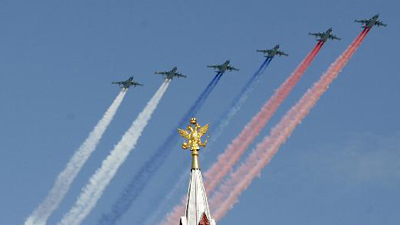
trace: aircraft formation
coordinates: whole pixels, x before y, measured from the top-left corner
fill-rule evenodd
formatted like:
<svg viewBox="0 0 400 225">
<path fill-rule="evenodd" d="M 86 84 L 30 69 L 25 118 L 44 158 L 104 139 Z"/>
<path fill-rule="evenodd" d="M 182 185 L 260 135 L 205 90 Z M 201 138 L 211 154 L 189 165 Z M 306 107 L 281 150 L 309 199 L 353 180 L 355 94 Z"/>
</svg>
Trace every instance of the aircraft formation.
<svg viewBox="0 0 400 225">
<path fill-rule="evenodd" d="M 317 38 L 318 43 L 287 79 L 281 85 L 253 118 L 227 148 L 224 152 L 217 157 L 221 162 L 216 162 L 205 174 L 207 189 L 215 194 L 209 203 L 219 210 L 214 216 L 218 220 L 231 209 L 237 198 L 243 190 L 237 191 L 241 188 L 250 184 L 252 180 L 260 171 L 253 173 L 254 166 L 257 162 L 257 170 L 261 170 L 273 155 L 315 104 L 354 53 L 372 27 L 388 26 L 378 19 L 378 14 L 369 19 L 356 20 L 364 29 L 345 51 L 309 90 L 302 97 L 272 130 L 276 135 L 271 135 L 260 146 L 270 145 L 271 152 L 265 153 L 263 148 L 256 148 L 254 153 L 257 157 L 249 157 L 250 163 L 245 163 L 236 169 L 239 173 L 230 174 L 230 180 L 222 180 L 234 167 L 239 159 L 270 119 L 300 79 L 325 43 L 329 40 L 342 40 L 331 32 L 334 30 L 330 28 L 324 32 L 308 33 Z M 58 225 L 80 225 L 96 204 L 120 167 L 135 147 L 158 104 L 174 78 L 188 78 L 186 74 L 181 74 L 176 66 L 167 71 L 157 71 L 153 74 L 162 75 L 165 80 L 137 117 L 118 143 L 91 177 L 83 189 L 74 205 L 69 212 L 64 215 Z M 127 80 L 110 82 L 119 85 L 122 89 L 103 117 L 86 140 L 73 156 L 65 169 L 61 172 L 48 196 L 26 220 L 25 225 L 46 224 L 47 220 L 65 197 L 73 181 L 96 147 L 104 132 L 112 120 L 129 87 L 144 86 L 131 76 Z M 134 176 L 112 207 L 110 211 L 102 215 L 98 222 L 99 225 L 113 225 L 128 211 L 132 204 L 148 184 L 174 147 L 178 137 L 174 128 L 166 141 L 144 164 Z M 245 85 L 233 103 L 216 123 L 217 128 L 219 121 L 222 128 L 226 127 L 233 116 L 242 106 L 256 81 L 275 56 L 290 56 L 277 45 L 270 49 L 257 49 L 256 52 L 262 53 L 266 59 Z M 210 65 L 206 68 L 212 68 L 217 73 L 208 85 L 189 109 L 176 128 L 180 128 L 192 117 L 198 112 L 224 73 L 240 70 L 231 65 L 230 59 L 221 64 Z M 174 210 L 164 221 L 175 223 L 181 214 L 181 210 L 176 214 Z M 261 161 L 250 161 L 260 157 L 266 157 Z M 242 180 L 247 181 L 246 185 L 242 186 Z M 222 185 L 221 190 L 216 190 L 218 185 Z M 235 174 L 243 174 L 236 178 Z M 230 157 L 233 151 L 235 157 Z"/>
<path fill-rule="evenodd" d="M 315 36 L 317 41 L 324 43 L 328 40 L 336 40 L 340 41 L 342 39 L 338 37 L 332 33 L 333 29 L 332 27 L 324 32 L 310 33 L 308 35 Z M 374 26 L 381 26 L 385 27 L 388 25 L 378 20 L 380 14 L 377 14 L 369 19 L 356 20 L 353 22 L 361 23 L 363 28 L 371 29 Z M 271 49 L 260 50 L 258 48 L 255 52 L 260 52 L 264 54 L 265 57 L 271 59 L 276 56 L 288 56 L 290 55 L 280 50 L 280 45 L 278 44 Z M 227 71 L 238 71 L 240 70 L 230 65 L 230 60 L 226 60 L 223 64 L 209 65 L 206 67 L 215 69 L 216 72 L 222 75 Z M 178 68 L 175 65 L 170 71 L 155 72 L 155 74 L 163 75 L 165 79 L 170 80 L 174 78 L 178 78 L 180 77 L 187 78 L 187 75 L 182 74 L 177 72 Z M 129 89 L 132 86 L 136 87 L 137 86 L 144 86 L 142 84 L 135 82 L 133 76 L 124 81 L 112 82 L 112 84 L 116 84 L 125 89 Z"/>
</svg>

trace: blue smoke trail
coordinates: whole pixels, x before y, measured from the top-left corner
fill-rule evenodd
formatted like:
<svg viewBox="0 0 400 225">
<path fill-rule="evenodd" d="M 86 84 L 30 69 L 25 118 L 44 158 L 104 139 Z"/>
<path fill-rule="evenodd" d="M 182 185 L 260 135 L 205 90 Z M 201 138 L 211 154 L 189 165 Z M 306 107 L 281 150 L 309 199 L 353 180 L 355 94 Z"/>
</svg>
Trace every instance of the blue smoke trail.
<svg viewBox="0 0 400 225">
<path fill-rule="evenodd" d="M 146 186 L 151 179 L 153 174 L 156 172 L 165 161 L 167 157 L 178 141 L 179 137 L 176 132 L 177 128 L 180 128 L 186 125 L 190 118 L 194 116 L 200 109 L 222 76 L 222 73 L 217 73 L 213 79 L 203 91 L 178 124 L 172 131 L 166 140 L 142 167 L 129 183 L 112 207 L 111 211 L 102 215 L 96 224 L 105 225 L 115 224 L 128 210 Z"/>
<path fill-rule="evenodd" d="M 267 67 L 272 60 L 272 58 L 268 57 L 265 60 L 251 78 L 247 82 L 240 92 L 234 99 L 231 104 L 224 113 L 220 116 L 218 120 L 216 120 L 213 127 L 211 127 L 210 134 L 212 134 L 209 146 L 216 141 L 222 133 L 224 129 L 230 122 L 235 115 L 242 107 L 249 95 L 254 89 L 259 80 L 260 77 Z"/>
</svg>

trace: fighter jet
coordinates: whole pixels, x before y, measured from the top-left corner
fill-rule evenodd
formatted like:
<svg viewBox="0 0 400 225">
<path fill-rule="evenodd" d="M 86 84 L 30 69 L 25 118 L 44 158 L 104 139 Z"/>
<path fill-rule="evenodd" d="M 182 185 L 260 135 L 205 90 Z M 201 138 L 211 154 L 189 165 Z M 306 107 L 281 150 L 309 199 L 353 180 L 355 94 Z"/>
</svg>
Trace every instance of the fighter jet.
<svg viewBox="0 0 400 225">
<path fill-rule="evenodd" d="M 143 86 L 143 84 L 138 83 L 134 81 L 134 77 L 132 76 L 127 79 L 128 80 L 116 82 L 112 82 L 112 84 L 116 84 L 120 86 L 125 89 L 127 89 L 131 86 L 135 86 L 133 87 L 139 86 Z"/>
<path fill-rule="evenodd" d="M 318 41 L 325 42 L 329 39 L 333 40 L 337 39 L 335 40 L 341 40 L 341 39 L 332 34 L 332 28 L 330 28 L 325 32 L 313 33 L 309 33 L 309 35 L 312 35 L 317 37 L 317 38 L 319 37 Z"/>
<path fill-rule="evenodd" d="M 209 65 L 206 67 L 211 68 L 217 69 L 216 70 L 217 72 L 222 74 L 226 72 L 227 70 L 229 71 L 236 70 L 234 71 L 239 71 L 239 69 L 235 68 L 232 66 L 230 66 L 230 60 L 226 60 L 223 64 L 217 65 Z"/>
<path fill-rule="evenodd" d="M 257 52 L 261 52 L 265 54 L 264 56 L 272 59 L 275 55 L 282 56 L 288 56 L 288 54 L 284 53 L 285 52 L 279 50 L 280 46 L 278 45 L 277 44 L 274 48 L 265 50 L 257 50 Z"/>
<path fill-rule="evenodd" d="M 172 70 L 163 72 L 155 72 L 155 74 L 159 74 L 164 75 L 166 79 L 170 79 L 170 80 L 174 78 L 175 77 L 185 77 L 185 78 L 188 76 L 178 73 L 177 72 L 177 67 L 174 67 Z"/>
<path fill-rule="evenodd" d="M 378 26 L 382 26 L 386 27 L 388 25 L 378 20 L 379 16 L 379 14 L 377 14 L 375 15 L 370 19 L 360 20 L 356 20 L 354 21 L 362 24 L 363 24 L 362 28 L 369 28 L 369 29 L 373 27 L 374 25 Z"/>
</svg>

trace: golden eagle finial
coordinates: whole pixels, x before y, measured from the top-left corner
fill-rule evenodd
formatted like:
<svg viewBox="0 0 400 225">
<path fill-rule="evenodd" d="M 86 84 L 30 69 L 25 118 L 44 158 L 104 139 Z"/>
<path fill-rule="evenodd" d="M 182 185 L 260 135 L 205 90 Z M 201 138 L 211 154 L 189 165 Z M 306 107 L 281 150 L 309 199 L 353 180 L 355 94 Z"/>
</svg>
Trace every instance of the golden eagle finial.
<svg viewBox="0 0 400 225">
<path fill-rule="evenodd" d="M 198 152 L 200 149 L 200 147 L 206 147 L 208 139 L 208 137 L 207 137 L 206 141 L 202 142 L 201 139 L 207 132 L 209 127 L 209 123 L 202 127 L 198 124 L 196 118 L 192 118 L 190 119 L 190 123 L 188 126 L 186 130 L 180 129 L 178 127 L 178 131 L 181 136 L 187 140 L 187 142 L 182 143 L 182 148 L 184 149 L 188 149 L 190 148 L 192 152 L 192 169 L 199 169 L 198 157 Z"/>
</svg>

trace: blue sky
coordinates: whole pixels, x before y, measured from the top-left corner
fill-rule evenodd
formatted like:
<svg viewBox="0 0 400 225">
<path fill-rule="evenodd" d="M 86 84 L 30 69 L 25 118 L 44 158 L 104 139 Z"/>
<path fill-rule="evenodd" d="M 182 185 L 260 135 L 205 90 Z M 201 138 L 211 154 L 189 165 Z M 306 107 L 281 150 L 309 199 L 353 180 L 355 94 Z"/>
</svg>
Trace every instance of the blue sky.
<svg viewBox="0 0 400 225">
<path fill-rule="evenodd" d="M 240 203 L 218 224 L 398 224 L 400 220 L 398 212 L 400 196 L 400 135 L 399 76 L 394 67 L 399 51 L 398 1 L 378 1 L 313 1 L 176 1 L 34 1 L 2 0 L 0 4 L 0 99 L 3 106 L 0 112 L 0 147 L 2 154 L 0 161 L 0 224 L 22 224 L 24 220 L 46 196 L 56 177 L 120 91 L 109 82 L 124 79 L 132 75 L 145 86 L 131 89 L 97 149 L 78 176 L 63 203 L 50 219 L 48 224 L 55 224 L 69 209 L 87 180 L 133 121 L 162 82 L 162 78 L 152 73 L 157 70 L 167 70 L 175 66 L 190 77 L 173 81 L 135 149 L 121 168 L 96 207 L 82 224 L 94 224 L 101 213 L 107 211 L 125 185 L 142 164 L 157 148 L 203 89 L 214 76 L 214 72 L 204 66 L 230 60 L 240 71 L 225 74 L 199 114 L 198 119 L 201 124 L 212 122 L 224 111 L 237 92 L 263 61 L 263 57 L 254 50 L 261 48 L 270 48 L 279 43 L 289 57 L 274 59 L 263 75 L 258 86 L 214 148 L 202 163 L 205 169 L 237 134 L 316 43 L 307 33 L 322 31 L 332 27 L 341 41 L 327 43 L 302 79 L 257 140 L 268 134 L 270 129 L 342 52 L 362 29 L 352 21 L 380 13 L 383 21 L 390 25 L 386 28 L 374 28 L 341 74 L 261 175 L 241 197 Z M 119 225 L 138 224 L 137 218 L 150 216 L 153 208 L 149 199 L 162 196 L 177 160 L 189 160 L 189 154 L 177 148 L 140 198 Z M 177 199 L 185 192 L 188 180 L 185 180 Z"/>
</svg>

